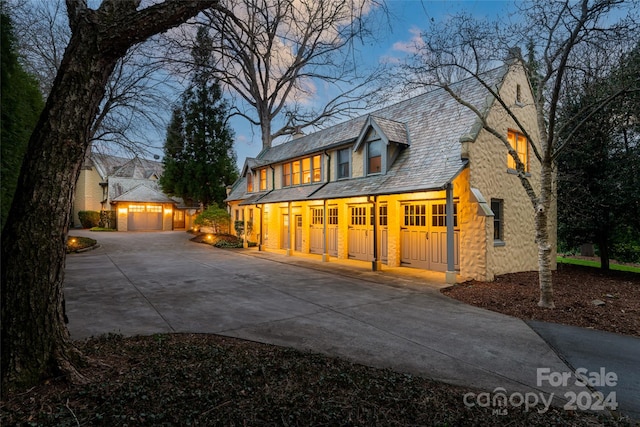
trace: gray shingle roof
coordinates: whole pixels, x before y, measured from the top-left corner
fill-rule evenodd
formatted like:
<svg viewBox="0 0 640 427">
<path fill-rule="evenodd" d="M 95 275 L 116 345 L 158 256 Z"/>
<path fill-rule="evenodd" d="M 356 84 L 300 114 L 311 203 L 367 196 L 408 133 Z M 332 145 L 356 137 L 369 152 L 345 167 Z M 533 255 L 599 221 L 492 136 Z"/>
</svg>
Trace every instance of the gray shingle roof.
<svg viewBox="0 0 640 427">
<path fill-rule="evenodd" d="M 163 193 L 155 189 L 150 188 L 143 184 L 140 184 L 128 191 L 111 200 L 114 202 L 144 202 L 167 203 L 176 203 L 176 201 L 170 198 Z"/>
<path fill-rule="evenodd" d="M 270 148 L 259 155 L 259 159 L 272 164 L 318 152 L 343 142 L 353 142 L 360 135 L 367 120 L 374 120 L 390 141 L 409 145 L 402 150 L 386 174 L 330 182 L 306 197 L 311 198 L 333 198 L 441 189 L 458 175 L 468 162 L 460 157 L 460 137 L 467 134 L 476 137 L 478 132 L 477 118 L 473 112 L 456 101 L 443 89 L 436 89 L 371 113 Z M 474 79 L 466 79 L 450 87 L 482 111 L 487 111 L 494 99 L 487 97 L 486 89 Z M 281 196 L 260 199 L 260 203 L 272 201 L 303 200 L 302 196 L 308 186 L 292 187 L 292 191 L 276 190 Z M 500 85 L 507 69 L 506 65 L 488 72 L 484 79 L 494 85 Z M 227 200 L 240 200 L 246 197 L 246 185 L 235 185 Z"/>
</svg>

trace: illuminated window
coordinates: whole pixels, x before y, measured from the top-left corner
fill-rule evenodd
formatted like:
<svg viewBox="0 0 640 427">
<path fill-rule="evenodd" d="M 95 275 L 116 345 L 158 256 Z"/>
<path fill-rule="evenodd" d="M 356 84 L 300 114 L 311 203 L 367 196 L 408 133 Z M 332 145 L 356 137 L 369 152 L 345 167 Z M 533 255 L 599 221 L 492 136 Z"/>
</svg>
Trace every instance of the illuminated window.
<svg viewBox="0 0 640 427">
<path fill-rule="evenodd" d="M 317 155 L 312 157 L 313 174 L 312 179 L 313 177 L 313 182 L 320 182 L 322 181 L 321 172 L 321 155 Z"/>
<path fill-rule="evenodd" d="M 291 164 L 289 163 L 285 163 L 287 164 L 283 164 L 283 187 L 286 187 L 291 186 Z"/>
<path fill-rule="evenodd" d="M 311 209 L 312 217 L 312 225 L 322 225 L 323 223 L 323 217 L 324 213 L 322 208 L 313 208 Z"/>
<path fill-rule="evenodd" d="M 346 148 L 338 151 L 337 170 L 337 179 L 344 178 L 348 178 L 350 175 L 350 166 L 351 148 Z"/>
<path fill-rule="evenodd" d="M 292 185 L 300 185 L 301 181 L 300 161 L 296 161 L 292 163 Z"/>
<path fill-rule="evenodd" d="M 306 184 L 311 182 L 311 159 L 309 158 L 305 158 L 303 159 L 302 160 L 302 184 Z"/>
<path fill-rule="evenodd" d="M 517 153 L 519 158 L 524 165 L 524 171 L 527 172 L 528 170 L 528 146 L 527 139 L 521 134 L 515 131 L 509 130 L 508 133 L 508 140 L 510 144 L 515 150 Z M 515 161 L 510 154 L 507 155 L 508 165 L 508 169 L 517 169 Z"/>
<path fill-rule="evenodd" d="M 160 213 L 162 212 L 162 206 L 156 205 L 147 205 L 146 208 L 147 212 Z"/>
<path fill-rule="evenodd" d="M 337 225 L 338 223 L 338 209 L 337 207 L 333 207 L 328 209 L 328 224 L 333 225 Z"/>
<path fill-rule="evenodd" d="M 446 204 L 436 204 L 432 205 L 432 226 L 444 227 L 447 226 L 446 215 Z M 454 218 L 454 227 L 457 227 L 457 203 L 454 203 L 453 220 Z"/>
<path fill-rule="evenodd" d="M 388 222 L 387 211 L 387 205 L 381 205 L 379 208 L 379 225 L 382 226 L 387 226 Z"/>
<path fill-rule="evenodd" d="M 262 169 L 259 171 L 260 177 L 260 182 L 259 180 L 260 190 L 262 191 L 267 189 L 267 173 L 266 169 Z"/>
<path fill-rule="evenodd" d="M 376 174 L 382 172 L 382 142 L 383 141 L 379 140 L 368 142 L 367 151 L 367 157 L 368 161 L 367 166 L 367 174 Z"/>
<path fill-rule="evenodd" d="M 143 205 L 129 205 L 129 212 L 145 212 L 145 206 Z"/>
<path fill-rule="evenodd" d="M 253 176 L 251 172 L 249 171 L 247 174 L 247 191 L 249 192 L 253 192 Z"/>
<path fill-rule="evenodd" d="M 417 204 L 413 205 L 404 205 L 404 226 L 418 226 L 422 227 L 426 226 L 426 218 L 427 212 L 426 205 L 422 204 Z"/>
<path fill-rule="evenodd" d="M 503 200 L 497 199 L 491 199 L 491 209 L 494 214 L 494 241 L 500 241 L 504 240 L 503 229 Z"/>
<path fill-rule="evenodd" d="M 351 225 L 367 225 L 367 211 L 366 207 L 352 207 L 351 210 Z"/>
</svg>

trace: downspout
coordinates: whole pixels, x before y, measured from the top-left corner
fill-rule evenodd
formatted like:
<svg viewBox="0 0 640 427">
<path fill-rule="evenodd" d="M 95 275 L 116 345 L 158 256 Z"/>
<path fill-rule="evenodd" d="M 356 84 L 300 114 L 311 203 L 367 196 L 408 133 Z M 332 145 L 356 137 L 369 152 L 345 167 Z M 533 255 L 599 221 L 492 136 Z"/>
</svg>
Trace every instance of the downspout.
<svg viewBox="0 0 640 427">
<path fill-rule="evenodd" d="M 377 245 L 377 195 L 373 195 L 373 200 L 372 202 L 369 195 L 368 201 L 373 203 L 373 215 L 372 220 L 373 224 L 373 254 L 372 267 L 372 271 L 376 271 L 380 270 L 380 264 L 377 259 L 378 250 Z"/>
<path fill-rule="evenodd" d="M 323 249 L 322 262 L 329 262 L 329 256 L 327 248 L 327 213 L 327 199 L 323 199 Z M 327 171 L 326 175 L 327 179 L 325 185 L 330 182 L 331 170 L 331 157 L 325 149 L 324 154 L 327 159 Z M 323 185 L 321 188 L 325 186 Z"/>
<path fill-rule="evenodd" d="M 248 207 L 244 206 L 242 211 L 243 219 L 243 248 L 248 248 L 247 233 L 247 217 L 246 212 L 247 208 Z"/>
<path fill-rule="evenodd" d="M 260 229 L 258 245 L 258 251 L 263 251 L 262 244 L 263 246 L 263 210 L 262 205 L 256 204 L 256 209 L 260 210 L 259 211 L 259 219 Z"/>
<path fill-rule="evenodd" d="M 288 224 L 287 228 L 288 238 L 288 246 L 286 250 L 286 256 L 291 256 L 291 234 L 290 232 L 291 228 L 291 224 L 293 219 L 291 215 L 291 201 L 289 201 L 288 204 Z"/>
</svg>

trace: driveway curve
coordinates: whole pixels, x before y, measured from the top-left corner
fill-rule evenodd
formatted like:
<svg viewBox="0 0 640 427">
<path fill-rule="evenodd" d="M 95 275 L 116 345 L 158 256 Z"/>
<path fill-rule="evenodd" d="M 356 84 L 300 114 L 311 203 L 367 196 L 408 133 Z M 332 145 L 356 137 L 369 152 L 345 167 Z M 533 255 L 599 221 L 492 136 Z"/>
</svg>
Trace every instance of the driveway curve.
<svg viewBox="0 0 640 427">
<path fill-rule="evenodd" d="M 572 371 L 534 331 L 519 319 L 473 307 L 445 297 L 438 290 L 442 283 L 429 282 L 418 276 L 368 272 L 330 262 L 324 263 L 253 250 L 223 250 L 189 241 L 190 235 L 183 232 L 164 232 L 96 233 L 74 230 L 71 234 L 96 238 L 101 246 L 93 251 L 68 255 L 65 272 L 65 292 L 69 329 L 74 340 L 113 332 L 127 336 L 160 333 L 211 333 L 300 349 L 348 359 L 357 363 L 415 374 L 454 384 L 474 387 L 487 391 L 503 388 L 509 393 L 544 393 L 562 403 L 566 392 L 573 387 L 552 387 L 546 382 L 540 385 L 537 376 L 539 367 L 554 372 Z"/>
</svg>

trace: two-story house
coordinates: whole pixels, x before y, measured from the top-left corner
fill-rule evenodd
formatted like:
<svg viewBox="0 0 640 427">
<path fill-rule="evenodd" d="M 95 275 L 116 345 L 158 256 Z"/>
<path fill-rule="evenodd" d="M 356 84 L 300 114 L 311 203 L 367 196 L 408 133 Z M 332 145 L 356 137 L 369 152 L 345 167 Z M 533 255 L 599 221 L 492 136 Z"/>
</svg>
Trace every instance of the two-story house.
<svg viewBox="0 0 640 427">
<path fill-rule="evenodd" d="M 371 113 L 263 150 L 256 158 L 247 160 L 227 199 L 233 219 L 252 222 L 253 234 L 247 237 L 256 240 L 262 250 L 284 250 L 288 254 L 318 254 L 325 260 L 336 258 L 370 261 L 375 270 L 383 265 L 412 267 L 445 272 L 449 282 L 468 279 L 491 280 L 498 274 L 538 269 L 532 205 L 521 184 L 504 143 L 483 129 L 476 115 L 456 101 L 442 89 L 436 89 Z M 529 159 L 532 142 L 524 139 L 514 122 L 474 78 L 455 83 L 452 88 L 485 113 L 489 124 L 507 136 L 525 164 L 527 174 L 535 186 L 540 166 Z M 535 135 L 538 129 L 530 86 L 522 66 L 504 66 L 486 73 L 485 80 L 492 82 L 526 128 Z M 551 235 L 555 237 L 555 221 Z"/>
</svg>

